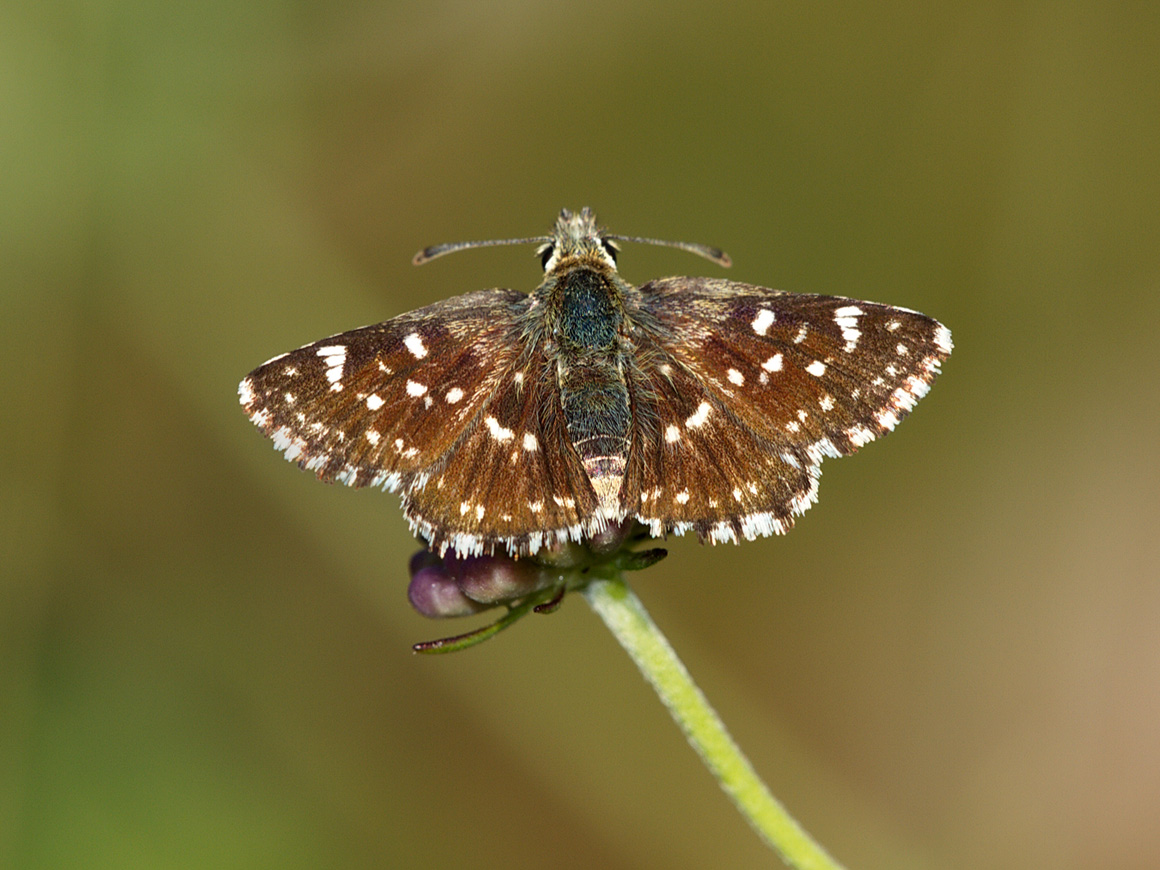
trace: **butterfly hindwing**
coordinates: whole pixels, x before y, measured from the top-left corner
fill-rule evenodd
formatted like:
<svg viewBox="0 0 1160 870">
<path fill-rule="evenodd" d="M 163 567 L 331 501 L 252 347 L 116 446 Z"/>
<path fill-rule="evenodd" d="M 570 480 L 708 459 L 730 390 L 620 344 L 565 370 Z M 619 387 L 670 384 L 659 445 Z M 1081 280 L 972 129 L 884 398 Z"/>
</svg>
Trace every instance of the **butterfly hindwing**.
<svg viewBox="0 0 1160 870">
<path fill-rule="evenodd" d="M 675 358 L 649 354 L 655 364 L 636 371 L 633 377 L 635 398 L 633 443 L 621 499 L 654 535 L 693 530 L 703 539 L 715 542 L 734 541 L 787 530 L 793 515 L 805 509 L 816 493 L 816 468 L 811 468 L 805 451 L 788 445 L 778 452 L 734 414 L 733 410 L 700 383 L 696 376 Z"/>
<path fill-rule="evenodd" d="M 438 552 L 450 548 L 463 555 L 490 551 L 500 544 L 513 552 L 533 553 L 546 544 L 578 539 L 590 529 L 597 502 L 593 489 L 567 436 L 553 367 L 538 349 L 499 372 L 490 399 L 484 403 L 459 443 L 405 492 L 405 511 L 412 524 Z"/>
</svg>

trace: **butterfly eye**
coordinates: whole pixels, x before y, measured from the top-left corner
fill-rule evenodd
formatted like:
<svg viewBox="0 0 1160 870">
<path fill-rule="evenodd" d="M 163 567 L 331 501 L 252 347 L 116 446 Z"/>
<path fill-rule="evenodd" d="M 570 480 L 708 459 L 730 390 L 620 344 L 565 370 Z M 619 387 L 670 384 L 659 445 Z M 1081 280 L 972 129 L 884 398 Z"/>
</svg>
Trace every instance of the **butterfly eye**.
<svg viewBox="0 0 1160 870">
<path fill-rule="evenodd" d="M 549 242 L 541 247 L 538 252 L 540 256 L 542 268 L 547 270 L 549 263 L 555 252 L 555 246 Z"/>
<path fill-rule="evenodd" d="M 602 247 L 614 264 L 617 262 L 618 249 L 614 242 L 610 239 L 601 238 L 600 243 Z"/>
</svg>

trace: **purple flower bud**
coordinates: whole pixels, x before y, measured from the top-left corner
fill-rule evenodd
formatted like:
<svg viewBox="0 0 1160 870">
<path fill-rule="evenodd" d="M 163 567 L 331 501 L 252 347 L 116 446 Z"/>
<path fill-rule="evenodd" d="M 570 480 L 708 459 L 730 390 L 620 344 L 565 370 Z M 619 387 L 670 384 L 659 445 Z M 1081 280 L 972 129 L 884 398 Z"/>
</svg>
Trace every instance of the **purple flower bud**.
<svg viewBox="0 0 1160 870">
<path fill-rule="evenodd" d="M 515 560 L 507 556 L 495 555 L 489 556 L 471 557 L 457 561 L 459 588 L 464 595 L 475 601 L 488 604 L 496 604 L 523 597 L 547 585 L 553 576 L 539 565 L 528 559 Z"/>
<path fill-rule="evenodd" d="M 435 618 L 465 616 L 504 604 L 514 607 L 545 590 L 554 589 L 558 593 L 552 601 L 536 599 L 529 604 L 538 612 L 549 612 L 557 607 L 566 590 L 582 585 L 588 568 L 619 557 L 627 570 L 636 570 L 658 560 L 664 555 L 663 549 L 634 554 L 626 548 L 645 533 L 645 528 L 634 520 L 612 525 L 582 542 L 563 542 L 542 549 L 533 556 L 518 559 L 505 554 L 460 557 L 451 553 L 441 556 L 425 549 L 415 553 L 410 560 L 411 581 L 408 594 L 413 607 L 424 616 Z"/>
<path fill-rule="evenodd" d="M 449 570 L 442 560 L 430 553 L 423 551 L 411 558 L 412 577 L 408 590 L 409 600 L 416 611 L 430 618 L 443 618 L 464 616 L 479 612 L 489 607 L 465 596 L 459 587 L 457 575 Z"/>
<path fill-rule="evenodd" d="M 634 520 L 627 520 L 619 523 L 611 524 L 602 531 L 591 536 L 585 543 L 588 549 L 594 554 L 601 556 L 609 556 L 623 548 L 629 535 L 638 530 L 639 524 Z"/>
</svg>

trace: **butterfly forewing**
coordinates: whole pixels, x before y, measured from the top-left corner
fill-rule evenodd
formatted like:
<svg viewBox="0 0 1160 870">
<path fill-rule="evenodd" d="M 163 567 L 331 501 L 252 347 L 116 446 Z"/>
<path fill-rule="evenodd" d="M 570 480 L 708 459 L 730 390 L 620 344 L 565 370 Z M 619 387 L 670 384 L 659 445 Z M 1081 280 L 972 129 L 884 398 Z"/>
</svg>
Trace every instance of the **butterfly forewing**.
<svg viewBox="0 0 1160 870">
<path fill-rule="evenodd" d="M 527 297 L 513 290 L 481 291 L 438 303 L 385 322 L 329 337 L 268 361 L 242 381 L 238 391 L 245 411 L 290 459 L 324 479 L 357 486 L 382 485 L 393 490 L 402 488 L 453 447 L 491 397 L 506 357 L 515 358 L 513 330 Z"/>
<path fill-rule="evenodd" d="M 926 392 L 951 348 L 949 331 L 935 320 L 909 310 L 847 298 L 783 293 L 749 285 L 710 279 L 667 279 L 642 286 L 642 307 L 662 326 L 665 349 L 692 371 L 748 426 L 769 441 L 822 449 L 822 454 L 844 455 L 894 427 Z"/>
</svg>

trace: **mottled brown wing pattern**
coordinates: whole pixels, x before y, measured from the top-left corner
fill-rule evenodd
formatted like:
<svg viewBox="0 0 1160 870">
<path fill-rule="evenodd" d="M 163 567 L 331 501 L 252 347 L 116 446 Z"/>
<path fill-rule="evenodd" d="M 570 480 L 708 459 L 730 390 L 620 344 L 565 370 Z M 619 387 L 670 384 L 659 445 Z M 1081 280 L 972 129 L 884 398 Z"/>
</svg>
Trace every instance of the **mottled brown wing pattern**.
<svg viewBox="0 0 1160 870">
<path fill-rule="evenodd" d="M 511 332 L 528 297 L 513 290 L 489 290 L 456 297 L 378 324 L 332 336 L 274 358 L 253 371 L 239 385 L 239 398 L 250 419 L 270 437 L 289 460 L 327 480 L 355 486 L 378 485 L 393 491 L 404 489 L 454 445 L 492 395 L 501 371 L 518 353 Z"/>
<path fill-rule="evenodd" d="M 949 331 L 930 318 L 907 310 L 847 298 L 790 294 L 724 280 L 683 278 L 651 282 L 642 287 L 638 323 L 650 352 L 643 353 L 642 383 L 655 395 L 656 433 L 640 428 L 641 455 L 656 455 L 653 466 L 641 463 L 641 517 L 656 531 L 695 529 L 704 540 L 721 541 L 787 531 L 794 517 L 814 503 L 822 458 L 845 455 L 894 428 L 926 392 L 951 348 Z M 691 490 L 685 503 L 684 485 L 649 504 L 650 469 L 658 462 L 669 471 L 688 465 L 690 478 L 714 463 L 724 472 Z M 652 474 L 653 486 L 666 490 L 667 476 Z"/>
<path fill-rule="evenodd" d="M 595 516 L 595 495 L 564 429 L 554 371 L 539 350 L 522 346 L 518 330 L 530 300 L 522 293 L 499 290 L 468 294 L 384 322 L 322 339 L 265 363 L 243 380 L 238 391 L 246 412 L 288 458 L 325 480 L 402 492 L 408 522 L 436 551 L 469 555 L 505 548 L 517 553 L 533 553 L 546 544 L 579 539 L 602 524 Z"/>
<path fill-rule="evenodd" d="M 652 363 L 633 372 L 634 418 L 633 439 L 622 495 L 622 504 L 657 536 L 694 530 L 700 538 L 716 543 L 766 535 L 787 530 L 795 513 L 800 513 L 816 495 L 817 469 L 808 462 L 806 450 L 787 444 L 779 451 L 738 418 L 734 411 L 675 358 L 658 353 L 647 356 Z"/>
<path fill-rule="evenodd" d="M 440 553 L 450 548 L 462 555 L 490 552 L 501 545 L 514 553 L 533 554 L 546 545 L 578 539 L 598 528 L 596 496 L 565 430 L 555 372 L 539 350 L 535 349 L 517 365 L 508 367 L 499 376 L 492 398 L 485 404 L 463 439 L 404 496 L 404 510 L 415 529 Z"/>
</svg>

